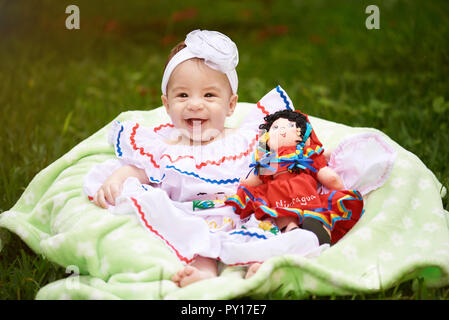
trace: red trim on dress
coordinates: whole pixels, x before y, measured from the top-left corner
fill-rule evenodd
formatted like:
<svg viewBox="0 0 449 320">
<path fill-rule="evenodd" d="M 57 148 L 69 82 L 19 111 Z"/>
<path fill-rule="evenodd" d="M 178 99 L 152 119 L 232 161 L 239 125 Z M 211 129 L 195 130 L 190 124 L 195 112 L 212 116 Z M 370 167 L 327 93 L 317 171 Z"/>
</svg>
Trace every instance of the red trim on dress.
<svg viewBox="0 0 449 320">
<path fill-rule="evenodd" d="M 218 161 L 212 160 L 208 160 L 199 164 L 195 165 L 197 169 L 201 169 L 202 167 L 207 165 L 210 164 L 219 166 L 220 165 L 227 160 L 234 160 L 234 161 L 248 155 L 252 150 L 258 138 L 258 133 L 253 139 L 251 143 L 246 151 L 242 152 L 238 155 L 228 156 L 224 156 L 219 160 Z M 166 157 L 171 161 L 169 162 L 174 163 L 180 160 L 185 158 L 189 158 L 194 159 L 194 157 L 190 155 L 178 156 L 174 161 L 169 154 L 163 154 L 160 158 Z"/>
<path fill-rule="evenodd" d="M 163 240 L 176 254 L 178 258 L 182 261 L 186 262 L 187 264 L 192 262 L 195 258 L 189 259 L 181 255 L 172 244 L 168 242 L 165 238 L 154 229 L 150 226 L 145 218 L 145 214 L 142 210 L 142 208 L 135 198 L 131 197 L 130 198 L 134 204 L 138 211 L 146 227 L 152 232 Z"/>
<path fill-rule="evenodd" d="M 248 261 L 250 262 L 245 262 L 229 264 L 226 264 L 226 266 L 243 266 L 251 264 L 258 263 L 262 264 L 264 262 L 262 261 Z M 221 260 L 218 256 L 217 260 L 221 261 Z"/>
<path fill-rule="evenodd" d="M 136 124 L 133 128 L 133 130 L 130 136 L 131 146 L 132 144 L 133 149 L 139 151 L 141 155 L 148 156 L 153 165 L 157 168 L 161 168 L 160 167 L 155 161 L 154 162 L 153 155 L 149 153 L 146 153 L 142 147 L 137 147 L 135 140 L 135 138 L 136 132 L 139 127 L 139 125 L 137 122 Z"/>
<path fill-rule="evenodd" d="M 170 123 L 165 123 L 167 124 L 162 124 L 157 127 L 154 128 L 153 131 L 156 132 L 160 130 L 164 127 L 174 127 L 174 125 Z"/>
<path fill-rule="evenodd" d="M 175 253 L 180 260 L 185 262 L 188 264 L 192 262 L 196 259 L 197 255 L 191 259 L 189 259 L 181 255 L 171 243 L 166 240 L 163 236 L 150 226 L 145 218 L 145 214 L 142 210 L 142 208 L 135 198 L 131 197 L 130 197 L 142 219 L 146 227 L 152 232 L 163 240 Z M 250 261 L 248 262 L 239 262 L 231 264 L 225 264 L 228 266 L 249 265 L 249 264 L 258 263 L 262 263 L 260 264 L 264 263 L 260 261 Z M 218 256 L 216 259 L 221 261 L 221 260 Z"/>
<path fill-rule="evenodd" d="M 265 115 L 269 115 L 269 113 L 265 108 L 265 107 L 260 104 L 260 100 L 258 103 L 257 101 L 257 108 L 259 108 Z"/>
<path fill-rule="evenodd" d="M 208 164 L 220 166 L 225 160 L 236 160 L 248 155 L 252 150 L 258 138 L 258 133 L 253 139 L 247 150 L 243 152 L 238 155 L 228 156 L 224 156 L 217 161 L 213 160 L 208 160 L 199 164 L 195 165 L 197 169 L 200 169 Z M 134 150 L 139 151 L 141 155 L 144 155 L 150 157 L 150 160 L 156 168 L 161 168 L 155 161 L 152 154 L 145 152 L 144 148 L 136 146 L 135 138 L 136 132 L 139 127 L 139 123 L 136 123 L 130 136 L 131 144 Z M 167 157 L 172 164 L 180 160 L 185 158 L 189 158 L 193 159 L 195 158 L 191 155 L 178 156 L 174 161 L 169 154 L 164 153 L 160 158 Z M 166 123 L 158 126 L 153 129 L 154 132 L 158 131 L 165 127 L 174 127 L 174 125 L 170 123 Z M 263 114 L 268 115 L 269 113 L 265 108 L 259 101 L 257 104 L 257 108 L 260 109 Z"/>
</svg>

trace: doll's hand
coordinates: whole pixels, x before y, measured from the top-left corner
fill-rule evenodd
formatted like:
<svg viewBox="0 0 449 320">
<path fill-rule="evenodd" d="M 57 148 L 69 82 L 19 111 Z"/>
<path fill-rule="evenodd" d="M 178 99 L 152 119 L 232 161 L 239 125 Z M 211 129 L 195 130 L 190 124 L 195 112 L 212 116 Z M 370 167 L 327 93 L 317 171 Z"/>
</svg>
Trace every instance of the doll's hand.
<svg viewBox="0 0 449 320">
<path fill-rule="evenodd" d="M 115 199 L 121 194 L 122 190 L 123 184 L 128 177 L 134 177 L 138 178 L 141 183 L 148 183 L 148 179 L 146 178 L 145 171 L 142 169 L 137 168 L 133 166 L 123 166 L 117 170 L 107 179 L 94 196 L 93 201 L 97 206 L 107 209 L 108 207 L 108 203 L 115 206 Z"/>
<path fill-rule="evenodd" d="M 326 166 L 322 168 L 318 171 L 317 178 L 320 183 L 328 189 L 340 190 L 344 189 L 344 185 L 342 180 L 338 174 L 332 169 L 331 168 Z"/>
<path fill-rule="evenodd" d="M 252 172 L 251 173 L 248 177 L 249 178 L 241 179 L 240 180 L 240 184 L 243 185 L 253 187 L 257 186 L 263 183 L 261 179 Z"/>
<path fill-rule="evenodd" d="M 331 153 L 332 155 L 333 150 L 325 149 L 323 153 L 323 154 L 325 158 L 327 163 L 330 161 Z"/>
</svg>

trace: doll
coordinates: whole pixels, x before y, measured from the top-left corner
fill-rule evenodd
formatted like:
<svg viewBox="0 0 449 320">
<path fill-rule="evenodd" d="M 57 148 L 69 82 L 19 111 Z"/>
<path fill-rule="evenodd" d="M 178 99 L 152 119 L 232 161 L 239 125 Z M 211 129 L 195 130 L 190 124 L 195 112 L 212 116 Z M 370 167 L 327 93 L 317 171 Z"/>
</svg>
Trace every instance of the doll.
<svg viewBox="0 0 449 320">
<path fill-rule="evenodd" d="M 245 179 L 241 180 L 236 195 L 228 198 L 225 203 L 234 207 L 235 213 L 239 214 L 241 219 L 245 219 L 253 213 L 258 220 L 273 220 L 282 232 L 287 232 L 300 227 L 316 234 L 320 245 L 326 243 L 334 244 L 357 222 L 363 213 L 363 200 L 361 194 L 356 190 L 344 190 L 344 185 L 337 173 L 329 167 L 323 154 L 324 151 L 306 115 L 300 112 L 291 110 L 282 110 L 264 117 L 265 123 L 258 127 L 266 132 L 261 135 L 259 146 L 253 155 L 252 169 Z M 322 194 L 318 193 L 319 183 L 328 189 L 330 193 Z"/>
</svg>

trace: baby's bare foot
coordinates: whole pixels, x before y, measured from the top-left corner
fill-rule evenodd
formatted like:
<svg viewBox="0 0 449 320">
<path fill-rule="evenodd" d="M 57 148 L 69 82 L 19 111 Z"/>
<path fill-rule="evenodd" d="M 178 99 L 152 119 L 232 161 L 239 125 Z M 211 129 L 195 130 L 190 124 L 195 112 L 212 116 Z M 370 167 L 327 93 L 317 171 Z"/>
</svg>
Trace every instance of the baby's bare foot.
<svg viewBox="0 0 449 320">
<path fill-rule="evenodd" d="M 189 265 L 188 265 L 183 269 L 179 271 L 172 277 L 172 281 L 176 283 L 178 287 L 184 287 L 190 284 L 198 281 L 207 279 L 212 278 L 217 276 L 215 273 L 207 270 L 201 270 L 193 266 Z"/>
<path fill-rule="evenodd" d="M 249 279 L 250 278 L 257 272 L 261 265 L 261 263 L 253 263 L 253 264 L 249 266 L 246 274 L 245 279 Z"/>
</svg>

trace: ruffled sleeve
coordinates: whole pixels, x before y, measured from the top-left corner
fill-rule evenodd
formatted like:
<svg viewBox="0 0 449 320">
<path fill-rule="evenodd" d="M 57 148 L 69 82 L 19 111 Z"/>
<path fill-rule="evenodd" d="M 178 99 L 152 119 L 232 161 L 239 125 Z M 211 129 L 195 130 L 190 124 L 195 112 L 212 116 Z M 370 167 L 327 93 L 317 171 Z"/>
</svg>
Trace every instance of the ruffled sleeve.
<svg viewBox="0 0 449 320">
<path fill-rule="evenodd" d="M 255 105 L 253 104 L 251 105 L 251 109 L 246 115 L 240 125 L 240 130 L 251 130 L 258 133 L 259 131 L 259 126 L 265 122 L 264 118 L 268 115 L 276 112 L 282 110 L 289 109 L 294 110 L 293 104 L 290 99 L 286 92 L 279 86 L 277 86 L 260 99 Z"/>
<path fill-rule="evenodd" d="M 117 157 L 123 165 L 132 165 L 145 170 L 147 176 L 152 183 L 160 183 L 164 177 L 163 167 L 160 158 L 165 146 L 160 136 L 156 134 L 152 128 L 145 127 L 136 122 L 128 121 L 123 122 L 115 121 L 112 125 L 108 138 L 109 143 L 113 145 Z"/>
<path fill-rule="evenodd" d="M 329 167 L 333 169 L 342 179 L 346 189 L 357 189 L 363 196 L 376 189 L 384 185 L 390 175 L 397 156 L 397 151 L 384 139 L 383 134 L 376 132 L 366 132 L 350 136 L 342 141 L 332 153 L 329 162 Z M 326 188 L 323 192 L 327 192 Z"/>
<path fill-rule="evenodd" d="M 292 102 L 290 98 L 286 92 L 282 87 L 278 85 L 277 87 L 268 92 L 265 96 L 261 98 L 257 104 L 257 107 L 266 115 L 274 113 L 278 111 L 287 109 L 291 110 L 295 110 Z"/>
<path fill-rule="evenodd" d="M 316 144 L 312 144 L 311 146 L 305 147 L 304 154 L 306 157 L 313 160 L 313 164 L 311 165 L 317 170 L 315 171 L 309 170 L 311 175 L 316 179 L 317 179 L 317 174 L 320 169 L 327 166 L 327 161 L 324 155 L 324 150 L 320 145 Z"/>
</svg>

